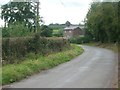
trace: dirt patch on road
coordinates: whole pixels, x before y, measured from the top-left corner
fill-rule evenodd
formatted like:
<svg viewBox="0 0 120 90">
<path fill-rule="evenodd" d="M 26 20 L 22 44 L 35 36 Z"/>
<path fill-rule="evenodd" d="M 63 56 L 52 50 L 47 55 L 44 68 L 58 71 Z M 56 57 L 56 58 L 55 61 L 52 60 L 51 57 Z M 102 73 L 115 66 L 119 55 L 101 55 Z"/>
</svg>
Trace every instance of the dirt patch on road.
<svg viewBox="0 0 120 90">
<path fill-rule="evenodd" d="M 110 87 L 114 88 L 118 88 L 118 66 L 116 66 L 116 70 L 115 73 L 116 73 L 113 78 L 113 80 L 111 84 L 112 86 Z"/>
</svg>

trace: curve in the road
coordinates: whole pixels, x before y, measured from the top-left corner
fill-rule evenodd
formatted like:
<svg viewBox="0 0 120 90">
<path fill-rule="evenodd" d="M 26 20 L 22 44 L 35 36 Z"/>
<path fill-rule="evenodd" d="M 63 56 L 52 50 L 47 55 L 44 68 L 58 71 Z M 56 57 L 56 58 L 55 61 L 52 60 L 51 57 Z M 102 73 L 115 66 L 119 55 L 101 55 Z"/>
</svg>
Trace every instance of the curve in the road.
<svg viewBox="0 0 120 90">
<path fill-rule="evenodd" d="M 44 71 L 36 75 L 32 76 L 29 78 L 13 84 L 10 86 L 13 88 L 111 88 L 111 84 L 112 80 L 113 77 L 116 72 L 115 71 L 117 63 L 116 63 L 117 61 L 116 56 L 112 51 L 105 49 L 95 47 L 85 46 L 81 46 L 84 48 L 85 52 L 81 55 L 74 59 L 66 63 L 60 65 L 52 69 Z"/>
</svg>

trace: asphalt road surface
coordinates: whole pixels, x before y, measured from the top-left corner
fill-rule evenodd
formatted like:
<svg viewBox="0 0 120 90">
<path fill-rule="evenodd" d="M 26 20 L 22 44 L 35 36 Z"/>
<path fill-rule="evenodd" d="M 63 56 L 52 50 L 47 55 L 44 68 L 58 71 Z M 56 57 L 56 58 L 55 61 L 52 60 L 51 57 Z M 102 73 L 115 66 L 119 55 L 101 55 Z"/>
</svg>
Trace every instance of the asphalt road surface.
<svg viewBox="0 0 120 90">
<path fill-rule="evenodd" d="M 109 50 L 95 47 L 86 46 L 82 46 L 84 49 L 85 50 L 83 54 L 68 62 L 60 65 L 52 69 L 44 71 L 36 75 L 34 75 L 30 77 L 27 79 L 22 80 L 19 82 L 11 84 L 10 88 L 111 88 L 111 83 L 113 80 L 113 78 L 116 73 L 116 69 L 117 63 L 116 54 Z"/>
</svg>

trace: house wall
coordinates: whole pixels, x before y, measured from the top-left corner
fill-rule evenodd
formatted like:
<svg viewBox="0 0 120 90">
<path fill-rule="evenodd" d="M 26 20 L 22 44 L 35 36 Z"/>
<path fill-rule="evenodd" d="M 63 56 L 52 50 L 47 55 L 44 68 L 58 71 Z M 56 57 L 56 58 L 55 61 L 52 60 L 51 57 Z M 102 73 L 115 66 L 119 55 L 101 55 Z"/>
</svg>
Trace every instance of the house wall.
<svg viewBox="0 0 120 90">
<path fill-rule="evenodd" d="M 73 36 L 75 36 L 84 35 L 83 31 L 79 28 L 75 28 L 77 29 L 73 30 Z"/>
<path fill-rule="evenodd" d="M 71 38 L 73 35 L 73 30 L 69 29 L 71 30 L 64 30 L 64 37 L 69 38 Z"/>
<path fill-rule="evenodd" d="M 68 38 L 67 39 L 75 36 L 84 35 L 84 32 L 79 28 L 77 28 L 73 30 L 69 29 L 70 30 L 64 30 L 64 37 Z"/>
</svg>

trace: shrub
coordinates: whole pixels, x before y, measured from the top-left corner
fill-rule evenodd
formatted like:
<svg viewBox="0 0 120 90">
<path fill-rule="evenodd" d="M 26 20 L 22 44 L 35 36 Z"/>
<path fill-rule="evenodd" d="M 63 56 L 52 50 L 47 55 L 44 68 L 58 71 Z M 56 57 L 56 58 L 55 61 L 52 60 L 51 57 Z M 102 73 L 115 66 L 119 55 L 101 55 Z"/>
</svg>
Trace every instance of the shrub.
<svg viewBox="0 0 120 90">
<path fill-rule="evenodd" d="M 18 23 L 13 24 L 15 25 L 11 24 L 8 26 L 10 27 L 2 28 L 2 36 L 5 37 L 18 37 L 31 36 L 35 33 L 29 31 L 31 30 L 26 26 L 24 25 L 26 24 L 22 23 L 16 22 Z"/>
<path fill-rule="evenodd" d="M 69 61 L 79 55 L 82 54 L 83 50 L 84 51 L 81 47 L 76 45 L 72 45 L 71 47 L 73 47 L 69 50 L 64 51 L 57 53 L 51 54 L 45 57 L 41 56 L 39 56 L 37 60 L 33 58 L 30 57 L 31 59 L 28 58 L 24 61 L 19 64 L 12 64 L 4 66 L 3 65 L 2 72 L 1 71 L 0 74 L 2 73 L 2 77 L 0 77 L 2 81 L 1 83 L 0 81 L 0 84 L 4 85 L 5 84 L 9 84 L 13 82 L 18 81 L 33 74 L 33 73 L 40 72 L 40 71 L 48 69 L 56 66 L 62 63 Z M 31 53 L 30 55 L 32 55 Z"/>
<path fill-rule="evenodd" d="M 18 38 L 3 38 L 2 41 L 3 42 L 2 45 L 2 54 L 3 64 L 9 63 L 13 63 L 18 62 L 22 60 L 24 60 L 24 59 L 28 53 L 32 53 L 42 55 L 48 55 L 49 53 L 62 51 L 63 50 L 66 48 L 69 48 L 70 45 L 69 44 L 67 41 L 67 40 L 61 38 L 59 39 L 49 39 L 38 36 L 40 35 L 35 35 L 35 37 L 26 37 L 22 38 L 24 37 Z"/>
<path fill-rule="evenodd" d="M 45 25 L 42 25 L 41 28 L 40 35 L 46 37 L 51 37 L 52 35 L 53 30 L 49 27 Z"/>
<path fill-rule="evenodd" d="M 63 37 L 63 30 L 59 29 L 58 30 L 54 30 L 53 32 L 53 36 L 59 37 Z"/>
<path fill-rule="evenodd" d="M 70 43 L 80 44 L 83 43 L 89 43 L 90 41 L 91 40 L 87 37 L 82 37 L 78 36 L 80 37 L 73 37 L 69 39 Z"/>
</svg>

